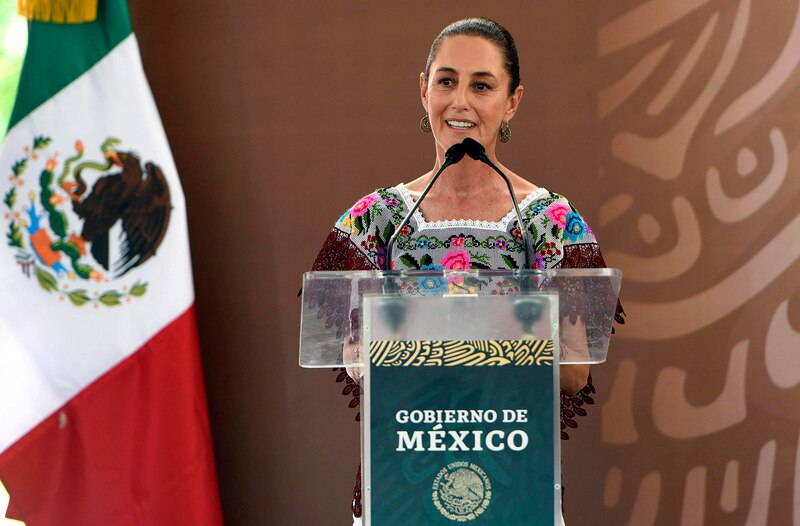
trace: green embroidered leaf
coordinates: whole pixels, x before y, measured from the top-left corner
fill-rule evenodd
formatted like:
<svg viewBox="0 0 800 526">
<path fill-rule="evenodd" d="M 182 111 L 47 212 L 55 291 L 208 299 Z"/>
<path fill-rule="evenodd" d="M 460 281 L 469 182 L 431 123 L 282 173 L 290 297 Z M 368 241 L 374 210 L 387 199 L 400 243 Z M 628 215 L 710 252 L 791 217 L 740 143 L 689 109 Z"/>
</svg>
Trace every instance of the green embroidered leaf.
<svg viewBox="0 0 800 526">
<path fill-rule="evenodd" d="M 369 209 L 368 209 L 364 215 L 362 217 L 362 221 L 365 230 L 369 229 L 371 222 L 371 213 Z"/>
<path fill-rule="evenodd" d="M 471 277 L 467 277 L 464 282 L 467 287 L 474 287 L 479 288 L 486 283 L 484 282 L 483 282 L 477 278 Z"/>
<path fill-rule="evenodd" d="M 503 253 L 502 258 L 502 259 L 509 269 L 515 269 L 519 268 L 519 266 L 517 262 L 511 257 Z"/>
<path fill-rule="evenodd" d="M 388 223 L 384 229 L 383 234 L 383 239 L 378 238 L 379 246 L 383 247 L 386 245 L 393 234 L 395 229 L 393 223 Z"/>
<path fill-rule="evenodd" d="M 81 306 L 85 304 L 91 300 L 86 290 L 82 289 L 78 289 L 72 291 L 67 294 L 68 299 L 70 300 L 72 304 L 77 306 Z"/>
<path fill-rule="evenodd" d="M 50 144 L 52 140 L 51 138 L 43 136 L 38 136 L 34 138 L 33 147 L 34 150 L 38 150 L 43 148 Z"/>
<path fill-rule="evenodd" d="M 109 306 L 117 306 L 121 304 L 120 299 L 122 295 L 116 291 L 112 290 L 103 293 L 97 300 L 104 305 Z"/>
<path fill-rule="evenodd" d="M 407 267 L 413 269 L 420 269 L 419 264 L 417 260 L 412 256 L 408 254 L 404 254 L 399 258 L 402 263 Z"/>
<path fill-rule="evenodd" d="M 12 170 L 15 177 L 19 177 L 24 171 L 27 165 L 28 158 L 24 158 L 17 161 L 12 165 Z"/>
<path fill-rule="evenodd" d="M 9 225 L 9 230 L 6 235 L 9 241 L 9 246 L 23 248 L 22 239 L 20 231 L 15 221 L 12 220 Z"/>
<path fill-rule="evenodd" d="M 421 257 L 420 262 L 422 266 L 431 266 L 433 263 L 432 257 L 428 254 L 425 254 Z"/>
<path fill-rule="evenodd" d="M 140 297 L 144 295 L 147 291 L 148 283 L 137 282 L 131 288 L 129 293 L 131 296 Z"/>
<path fill-rule="evenodd" d="M 16 199 L 16 187 L 12 187 L 7 193 L 4 198 L 4 202 L 8 207 L 9 209 L 13 209 Z"/>
<path fill-rule="evenodd" d="M 36 265 L 35 267 L 37 280 L 39 284 L 45 291 L 49 292 L 57 290 L 57 280 L 53 275 Z"/>
<path fill-rule="evenodd" d="M 476 262 L 482 264 L 483 266 L 477 268 L 490 268 L 490 260 L 488 254 L 480 254 L 470 253 L 470 259 L 474 267 Z"/>
<path fill-rule="evenodd" d="M 485 264 L 474 260 L 470 262 L 470 267 L 474 269 L 488 269 L 492 268 L 490 266 Z"/>
<path fill-rule="evenodd" d="M 357 232 L 362 233 L 364 230 L 364 226 L 362 220 L 362 216 L 357 216 L 353 221 L 353 226 L 356 228 Z"/>
<path fill-rule="evenodd" d="M 539 237 L 538 231 L 536 227 L 533 223 L 531 223 L 529 228 L 529 232 L 532 234 L 532 238 L 535 239 Z"/>
</svg>

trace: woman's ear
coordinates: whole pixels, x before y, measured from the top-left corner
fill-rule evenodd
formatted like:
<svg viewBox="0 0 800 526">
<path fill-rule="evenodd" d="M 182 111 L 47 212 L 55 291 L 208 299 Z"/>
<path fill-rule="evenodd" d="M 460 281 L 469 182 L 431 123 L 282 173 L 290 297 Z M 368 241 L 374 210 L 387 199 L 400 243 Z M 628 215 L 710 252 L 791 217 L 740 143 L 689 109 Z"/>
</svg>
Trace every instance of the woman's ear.
<svg viewBox="0 0 800 526">
<path fill-rule="evenodd" d="M 505 121 L 507 122 L 511 120 L 515 114 L 518 108 L 522 98 L 524 91 L 524 87 L 520 84 L 515 90 L 513 94 L 509 98 L 509 105 L 505 115 Z"/>
<path fill-rule="evenodd" d="M 427 112 L 428 103 L 427 102 L 428 86 L 426 81 L 424 77 L 424 73 L 420 72 L 420 91 L 421 101 L 426 112 Z"/>
</svg>

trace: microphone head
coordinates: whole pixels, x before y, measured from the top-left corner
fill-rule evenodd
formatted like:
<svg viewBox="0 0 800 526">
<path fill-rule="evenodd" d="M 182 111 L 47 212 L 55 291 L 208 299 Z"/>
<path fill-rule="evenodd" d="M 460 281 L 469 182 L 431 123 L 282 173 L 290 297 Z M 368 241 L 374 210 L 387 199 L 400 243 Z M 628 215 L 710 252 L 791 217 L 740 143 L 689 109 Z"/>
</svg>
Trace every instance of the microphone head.
<svg viewBox="0 0 800 526">
<path fill-rule="evenodd" d="M 449 162 L 449 164 L 455 164 L 459 162 L 464 157 L 465 153 L 465 149 L 462 143 L 457 143 L 448 148 L 445 154 L 445 162 Z"/>
<path fill-rule="evenodd" d="M 465 150 L 465 153 L 475 160 L 479 160 L 481 156 L 485 153 L 485 148 L 477 141 L 469 137 L 463 140 L 461 144 L 462 144 Z"/>
</svg>

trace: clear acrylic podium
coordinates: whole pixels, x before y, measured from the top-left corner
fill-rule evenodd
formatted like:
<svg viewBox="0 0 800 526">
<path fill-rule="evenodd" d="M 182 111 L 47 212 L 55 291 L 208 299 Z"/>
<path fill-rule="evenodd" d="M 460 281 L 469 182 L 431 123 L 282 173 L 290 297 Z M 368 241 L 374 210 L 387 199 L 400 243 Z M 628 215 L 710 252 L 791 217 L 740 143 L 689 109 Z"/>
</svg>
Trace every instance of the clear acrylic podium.
<svg viewBox="0 0 800 526">
<path fill-rule="evenodd" d="M 559 364 L 597 364 L 606 360 L 622 273 L 605 268 L 516 271 L 478 270 L 311 272 L 304 274 L 300 343 L 301 367 L 344 367 L 360 381 L 361 399 L 363 525 L 386 526 L 414 524 L 554 524 L 560 512 Z"/>
</svg>

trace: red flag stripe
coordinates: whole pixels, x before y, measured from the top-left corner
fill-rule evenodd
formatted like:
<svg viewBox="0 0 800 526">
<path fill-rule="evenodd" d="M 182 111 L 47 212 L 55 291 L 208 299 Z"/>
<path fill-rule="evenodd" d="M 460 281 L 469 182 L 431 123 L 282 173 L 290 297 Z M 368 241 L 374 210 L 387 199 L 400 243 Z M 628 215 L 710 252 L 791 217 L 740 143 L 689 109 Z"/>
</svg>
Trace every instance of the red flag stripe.
<svg viewBox="0 0 800 526">
<path fill-rule="evenodd" d="M 190 308 L 137 351 L 98 379 L 0 455 L 0 477 L 9 492 L 14 518 L 25 521 L 28 526 L 73 524 L 78 525 L 124 525 L 173 526 L 177 524 L 191 524 L 197 526 L 222 524 L 205 396 L 199 357 L 194 306 Z"/>
</svg>

